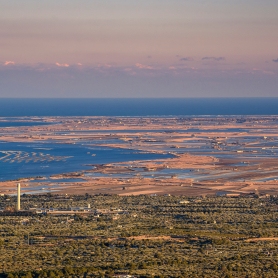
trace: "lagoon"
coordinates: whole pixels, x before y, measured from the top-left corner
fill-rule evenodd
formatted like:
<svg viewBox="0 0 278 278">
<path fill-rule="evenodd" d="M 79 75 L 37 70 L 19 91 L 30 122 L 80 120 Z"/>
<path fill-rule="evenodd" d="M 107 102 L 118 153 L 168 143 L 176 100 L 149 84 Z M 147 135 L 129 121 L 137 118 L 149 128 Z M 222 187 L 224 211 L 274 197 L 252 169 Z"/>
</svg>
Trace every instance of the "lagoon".
<svg viewBox="0 0 278 278">
<path fill-rule="evenodd" d="M 141 160 L 149 160 L 173 157 L 169 154 L 160 154 L 144 152 L 133 150 L 94 146 L 84 144 L 84 142 L 79 144 L 47 143 L 28 143 L 2 142 L 0 145 L 0 181 L 12 180 L 20 178 L 43 176 L 48 177 L 52 175 L 92 169 L 94 164 L 104 164 L 108 163 Z"/>
</svg>

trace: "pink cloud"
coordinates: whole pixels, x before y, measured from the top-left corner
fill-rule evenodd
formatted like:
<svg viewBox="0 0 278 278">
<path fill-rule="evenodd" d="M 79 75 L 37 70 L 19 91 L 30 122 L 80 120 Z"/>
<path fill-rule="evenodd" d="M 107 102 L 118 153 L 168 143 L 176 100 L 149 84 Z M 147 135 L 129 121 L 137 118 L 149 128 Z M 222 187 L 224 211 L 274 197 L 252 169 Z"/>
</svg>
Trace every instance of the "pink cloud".
<svg viewBox="0 0 278 278">
<path fill-rule="evenodd" d="M 15 62 L 11 61 L 6 61 L 4 64 L 5 66 L 10 65 L 15 65 Z"/>
<path fill-rule="evenodd" d="M 139 64 L 141 63 L 136 63 L 135 66 L 140 69 L 153 69 L 153 67 L 147 65 Z"/>
<path fill-rule="evenodd" d="M 115 67 L 111 64 L 105 63 L 107 64 L 98 64 L 97 67 L 103 69 L 108 69 L 113 68 Z"/>
<path fill-rule="evenodd" d="M 66 64 L 61 64 L 57 62 L 56 61 L 56 66 L 61 67 L 69 67 L 69 64 L 68 64 L 64 63 Z"/>
<path fill-rule="evenodd" d="M 275 75 L 275 72 L 271 71 L 264 70 L 263 73 L 267 75 Z"/>
<path fill-rule="evenodd" d="M 124 68 L 123 71 L 129 75 L 136 75 L 136 72 L 131 68 Z"/>
</svg>

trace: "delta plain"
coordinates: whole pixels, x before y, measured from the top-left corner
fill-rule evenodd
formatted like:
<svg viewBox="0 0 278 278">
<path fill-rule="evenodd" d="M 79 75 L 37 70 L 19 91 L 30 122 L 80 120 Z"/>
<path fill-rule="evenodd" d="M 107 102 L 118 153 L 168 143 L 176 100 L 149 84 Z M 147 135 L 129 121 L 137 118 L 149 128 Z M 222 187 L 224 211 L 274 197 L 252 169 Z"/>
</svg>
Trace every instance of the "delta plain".
<svg viewBox="0 0 278 278">
<path fill-rule="evenodd" d="M 258 193 L 263 194 L 277 194 L 278 174 L 277 158 L 278 154 L 277 139 L 278 117 L 273 116 L 257 117 L 217 117 L 186 117 L 178 118 L 164 117 L 136 118 L 128 117 L 69 117 L 19 118 L 15 121 L 4 117 L 0 123 L 0 160 L 2 171 L 0 178 L 0 194 L 15 194 L 15 180 L 21 181 L 22 193 L 37 191 L 81 194 L 86 193 L 95 194 L 104 193 L 124 195 L 157 194 L 185 195 L 190 196 L 240 194 Z"/>
<path fill-rule="evenodd" d="M 193 116 L 189 117 L 34 117 L 0 118 L 0 277 L 147 277 L 277 277 L 278 261 L 278 168 L 277 164 L 278 116 Z M 16 210 L 17 195 L 16 187 L 19 182 L 21 186 L 21 210 Z"/>
</svg>

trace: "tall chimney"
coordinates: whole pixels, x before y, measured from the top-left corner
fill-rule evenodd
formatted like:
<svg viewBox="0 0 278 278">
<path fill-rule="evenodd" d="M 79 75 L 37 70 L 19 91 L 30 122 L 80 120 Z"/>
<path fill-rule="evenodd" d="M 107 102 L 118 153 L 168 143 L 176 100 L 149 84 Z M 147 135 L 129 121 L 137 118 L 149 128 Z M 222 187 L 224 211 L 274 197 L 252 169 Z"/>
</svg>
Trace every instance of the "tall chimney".
<svg viewBox="0 0 278 278">
<path fill-rule="evenodd" d="M 20 183 L 18 183 L 17 186 L 17 211 L 20 211 Z"/>
</svg>

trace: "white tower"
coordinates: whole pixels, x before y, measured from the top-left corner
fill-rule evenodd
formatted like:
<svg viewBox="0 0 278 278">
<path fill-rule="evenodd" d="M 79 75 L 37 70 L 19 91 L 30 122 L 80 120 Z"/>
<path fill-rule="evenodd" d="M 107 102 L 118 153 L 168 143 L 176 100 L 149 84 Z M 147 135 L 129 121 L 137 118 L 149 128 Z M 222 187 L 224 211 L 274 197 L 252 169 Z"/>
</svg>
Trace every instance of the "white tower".
<svg viewBox="0 0 278 278">
<path fill-rule="evenodd" d="M 18 183 L 17 186 L 17 211 L 20 211 L 20 183 Z"/>
</svg>

